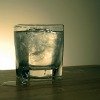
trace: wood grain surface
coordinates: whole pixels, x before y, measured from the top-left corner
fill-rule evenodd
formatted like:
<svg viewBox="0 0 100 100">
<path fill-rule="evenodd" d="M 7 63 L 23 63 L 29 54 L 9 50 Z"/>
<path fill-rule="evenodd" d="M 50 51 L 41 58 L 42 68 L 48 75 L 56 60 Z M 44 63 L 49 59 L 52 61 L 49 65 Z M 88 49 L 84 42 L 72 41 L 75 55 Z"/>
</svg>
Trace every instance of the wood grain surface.
<svg viewBox="0 0 100 100">
<path fill-rule="evenodd" d="M 1 69 L 0 74 L 0 100 L 100 100 L 100 66 L 93 65 L 91 66 L 71 66 L 63 67 L 63 73 L 62 80 L 56 82 L 52 84 L 51 83 L 49 84 L 38 84 L 25 87 L 20 87 L 12 85 L 4 85 L 5 82 L 10 81 L 16 81 L 16 75 L 15 70 L 10 70 L 2 71 Z"/>
</svg>

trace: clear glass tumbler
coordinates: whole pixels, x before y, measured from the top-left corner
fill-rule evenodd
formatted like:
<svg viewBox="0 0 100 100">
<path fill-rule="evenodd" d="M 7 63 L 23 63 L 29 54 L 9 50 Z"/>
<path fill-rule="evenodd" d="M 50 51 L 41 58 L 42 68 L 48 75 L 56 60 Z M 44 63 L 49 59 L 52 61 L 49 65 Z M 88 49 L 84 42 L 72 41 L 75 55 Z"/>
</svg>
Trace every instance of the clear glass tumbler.
<svg viewBox="0 0 100 100">
<path fill-rule="evenodd" d="M 60 24 L 35 24 L 37 25 L 29 24 L 19 24 L 14 27 L 14 38 L 15 42 L 16 60 L 16 68 L 17 84 L 24 85 L 28 85 L 31 79 L 32 80 L 41 80 L 39 81 L 45 80 L 49 80 L 47 79 L 53 80 L 61 78 L 62 74 L 63 53 L 64 43 L 64 25 Z"/>
</svg>

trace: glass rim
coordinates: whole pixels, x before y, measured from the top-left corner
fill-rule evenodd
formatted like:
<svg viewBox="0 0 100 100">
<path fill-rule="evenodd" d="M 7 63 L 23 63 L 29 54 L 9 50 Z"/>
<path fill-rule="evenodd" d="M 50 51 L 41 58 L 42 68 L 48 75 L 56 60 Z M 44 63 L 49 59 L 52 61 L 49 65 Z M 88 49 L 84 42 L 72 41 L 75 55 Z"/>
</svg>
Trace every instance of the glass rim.
<svg viewBox="0 0 100 100">
<path fill-rule="evenodd" d="M 30 29 L 30 31 L 43 30 L 57 31 L 64 31 L 64 25 L 62 24 L 18 24 L 14 26 L 14 31 L 29 31 Z"/>
</svg>

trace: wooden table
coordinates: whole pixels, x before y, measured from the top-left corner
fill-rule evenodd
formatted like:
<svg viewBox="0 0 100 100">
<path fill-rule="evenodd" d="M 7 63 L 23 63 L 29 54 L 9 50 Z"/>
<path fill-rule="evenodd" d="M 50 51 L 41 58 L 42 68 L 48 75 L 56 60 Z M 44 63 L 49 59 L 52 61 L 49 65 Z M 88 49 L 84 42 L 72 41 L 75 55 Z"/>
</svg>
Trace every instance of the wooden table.
<svg viewBox="0 0 100 100">
<path fill-rule="evenodd" d="M 16 75 L 15 70 L 3 71 L 1 69 L 0 74 L 0 100 L 100 100 L 100 66 L 96 66 L 91 65 L 93 66 L 77 66 L 63 67 L 63 76 L 61 81 L 54 84 L 40 84 L 27 87 L 24 87 L 20 88 L 16 86 L 9 85 L 7 86 L 3 84 L 4 82 L 11 81 L 15 81 L 16 77 L 15 79 Z"/>
</svg>

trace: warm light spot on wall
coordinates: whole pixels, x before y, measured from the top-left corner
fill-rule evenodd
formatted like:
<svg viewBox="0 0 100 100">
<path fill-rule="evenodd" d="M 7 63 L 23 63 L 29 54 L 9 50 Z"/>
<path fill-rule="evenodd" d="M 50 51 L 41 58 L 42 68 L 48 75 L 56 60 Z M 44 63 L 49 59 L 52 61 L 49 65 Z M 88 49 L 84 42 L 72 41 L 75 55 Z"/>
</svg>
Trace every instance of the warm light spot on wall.
<svg viewBox="0 0 100 100">
<path fill-rule="evenodd" d="M 7 69 L 5 70 L 10 69 L 15 69 L 15 59 L 14 52 L 14 48 L 6 42 L 2 42 L 4 43 L 0 43 L 0 70 L 4 70 Z"/>
</svg>

